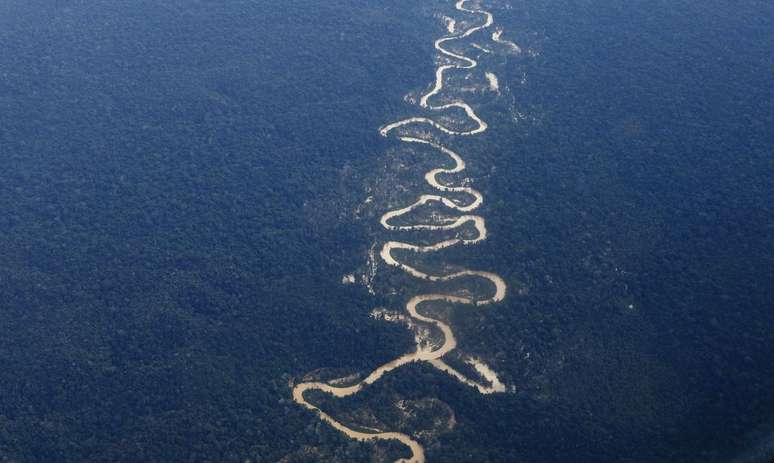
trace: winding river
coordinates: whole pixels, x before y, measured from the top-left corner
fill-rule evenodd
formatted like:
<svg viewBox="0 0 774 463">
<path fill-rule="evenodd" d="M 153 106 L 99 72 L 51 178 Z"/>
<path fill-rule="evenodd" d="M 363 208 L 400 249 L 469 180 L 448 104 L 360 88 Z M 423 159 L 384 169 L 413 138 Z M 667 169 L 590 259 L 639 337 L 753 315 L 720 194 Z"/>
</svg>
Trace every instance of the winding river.
<svg viewBox="0 0 774 463">
<path fill-rule="evenodd" d="M 494 371 L 480 360 L 469 358 L 467 362 L 485 382 L 469 378 L 442 359 L 458 346 L 451 325 L 422 312 L 422 305 L 436 301 L 459 305 L 483 306 L 501 301 L 506 297 L 507 287 L 501 276 L 486 271 L 466 270 L 445 274 L 429 274 L 400 259 L 398 255 L 430 253 L 457 245 L 472 245 L 488 238 L 484 218 L 472 213 L 484 203 L 481 192 L 467 186 L 454 186 L 438 178 L 462 172 L 466 167 L 464 160 L 458 153 L 436 142 L 408 134 L 408 129 L 420 125 L 429 126 L 446 135 L 459 136 L 471 136 L 487 131 L 487 126 L 470 105 L 460 100 L 434 105 L 431 100 L 444 89 L 445 75 L 452 70 L 471 70 L 479 65 L 475 59 L 453 52 L 444 46 L 450 42 L 461 40 L 493 25 L 494 19 L 491 13 L 476 7 L 466 7 L 470 0 L 459 0 L 454 7 L 460 12 L 481 18 L 478 24 L 460 32 L 460 23 L 450 19 L 448 27 L 449 34 L 435 41 L 435 48 L 448 63 L 439 65 L 435 73 L 435 81 L 431 90 L 420 97 L 419 105 L 429 111 L 462 110 L 472 123 L 472 128 L 465 130 L 451 128 L 427 117 L 411 117 L 380 127 L 380 134 L 386 137 L 394 134 L 401 142 L 428 147 L 448 157 L 454 163 L 452 168 L 434 168 L 424 175 L 425 180 L 437 193 L 421 195 L 410 205 L 387 212 L 381 216 L 380 223 L 388 231 L 450 231 L 471 224 L 477 233 L 472 237 L 456 237 L 443 240 L 430 245 L 417 245 L 399 241 L 388 241 L 381 247 L 380 257 L 387 265 L 395 267 L 419 279 L 434 282 L 441 282 L 464 278 L 477 278 L 487 281 L 491 291 L 481 296 L 462 296 L 454 294 L 431 293 L 414 296 L 406 303 L 406 312 L 414 321 L 436 327 L 444 335 L 441 345 L 426 346 L 417 341 L 416 350 L 380 366 L 359 382 L 348 386 L 340 386 L 322 382 L 302 382 L 293 387 L 292 394 L 294 401 L 309 410 L 316 412 L 320 419 L 352 439 L 360 441 L 389 440 L 399 441 L 410 449 L 412 456 L 397 463 L 424 463 L 426 459 L 422 445 L 409 435 L 397 432 L 368 432 L 354 429 L 342 423 L 306 399 L 305 392 L 312 390 L 318 390 L 336 397 L 346 397 L 356 394 L 367 386 L 376 382 L 385 374 L 411 362 L 425 362 L 484 394 L 499 393 L 508 390 Z M 461 214 L 455 218 L 443 218 L 432 224 L 396 225 L 393 221 L 427 204 L 439 205 Z M 492 33 L 492 40 L 518 51 L 518 45 L 501 39 L 502 29 Z M 444 193 L 453 193 L 455 199 L 447 198 Z M 459 200 L 458 197 L 467 197 L 466 201 Z"/>
</svg>

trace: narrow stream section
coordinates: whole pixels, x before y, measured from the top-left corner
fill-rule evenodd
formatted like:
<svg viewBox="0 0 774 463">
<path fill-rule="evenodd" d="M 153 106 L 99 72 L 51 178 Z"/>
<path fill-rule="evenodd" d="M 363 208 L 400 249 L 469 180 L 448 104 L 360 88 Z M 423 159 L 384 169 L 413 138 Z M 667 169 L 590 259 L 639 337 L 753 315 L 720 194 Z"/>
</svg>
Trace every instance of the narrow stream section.
<svg viewBox="0 0 774 463">
<path fill-rule="evenodd" d="M 400 459 L 397 463 L 424 463 L 426 459 L 422 445 L 411 436 L 397 432 L 365 432 L 350 428 L 308 401 L 305 396 L 306 391 L 318 390 L 336 397 L 346 397 L 356 394 L 367 386 L 376 382 L 386 373 L 413 362 L 425 362 L 446 373 L 483 394 L 499 393 L 507 390 L 493 369 L 479 360 L 470 358 L 466 361 L 480 376 L 479 380 L 471 379 L 445 362 L 442 358 L 457 347 L 457 341 L 451 326 L 422 311 L 423 305 L 434 302 L 478 307 L 499 302 L 505 298 L 507 290 L 506 284 L 500 276 L 486 271 L 466 270 L 445 274 L 425 273 L 398 257 L 414 254 L 431 253 L 457 245 L 472 245 L 487 239 L 486 223 L 483 218 L 472 213 L 484 203 L 481 192 L 467 186 L 455 186 L 440 179 L 466 170 L 465 160 L 458 153 L 434 141 L 420 137 L 409 130 L 418 126 L 428 126 L 446 135 L 457 136 L 472 136 L 487 131 L 487 126 L 470 105 L 461 100 L 435 105 L 430 100 L 443 91 L 446 73 L 456 70 L 471 70 L 479 66 L 476 60 L 444 48 L 450 42 L 462 40 L 493 25 L 494 19 L 491 13 L 476 7 L 465 7 L 469 0 L 459 0 L 455 6 L 458 11 L 481 19 L 477 25 L 460 31 L 460 20 L 449 19 L 447 27 L 449 34 L 435 41 L 435 48 L 447 63 L 442 64 L 436 69 L 434 86 L 419 101 L 420 107 L 432 111 L 463 111 L 473 127 L 467 130 L 456 130 L 427 117 L 411 117 L 385 125 L 379 130 L 382 137 L 394 136 L 402 142 L 431 148 L 448 157 L 455 164 L 450 168 L 435 168 L 424 174 L 425 182 L 438 193 L 421 195 L 410 205 L 386 212 L 380 219 L 381 226 L 390 231 L 453 231 L 471 223 L 476 232 L 472 237 L 457 236 L 428 245 L 419 245 L 398 241 L 388 241 L 382 246 L 379 256 L 386 264 L 400 269 L 418 279 L 433 282 L 444 282 L 462 278 L 479 278 L 489 282 L 490 292 L 478 296 L 436 293 L 413 296 L 406 304 L 406 312 L 415 322 L 435 326 L 442 334 L 442 344 L 429 346 L 417 343 L 415 351 L 397 358 L 377 368 L 358 383 L 346 387 L 320 382 L 305 382 L 294 385 L 292 393 L 294 401 L 307 409 L 316 412 L 320 419 L 350 438 L 360 441 L 391 440 L 399 441 L 408 447 L 412 454 L 408 459 Z M 396 225 L 393 221 L 427 204 L 435 204 L 460 214 L 455 218 L 438 219 L 436 224 Z M 491 36 L 492 40 L 518 52 L 518 46 L 501 38 L 502 30 L 498 29 Z M 468 197 L 467 202 L 447 197 L 443 193 L 453 193 L 455 197 Z M 486 76 L 491 82 L 494 75 L 490 73 Z"/>
</svg>

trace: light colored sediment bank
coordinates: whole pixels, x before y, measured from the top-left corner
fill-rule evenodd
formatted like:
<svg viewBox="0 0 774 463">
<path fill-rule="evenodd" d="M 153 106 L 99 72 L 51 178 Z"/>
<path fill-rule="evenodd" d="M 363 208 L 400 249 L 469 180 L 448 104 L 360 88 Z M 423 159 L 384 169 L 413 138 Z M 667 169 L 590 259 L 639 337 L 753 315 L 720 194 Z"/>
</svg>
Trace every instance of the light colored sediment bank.
<svg viewBox="0 0 774 463">
<path fill-rule="evenodd" d="M 492 40 L 496 42 L 507 46 L 514 53 L 521 53 L 521 48 L 515 43 L 511 41 L 503 39 L 502 37 L 503 30 L 499 28 L 494 32 L 492 34 Z"/>
<path fill-rule="evenodd" d="M 490 89 L 491 90 L 495 92 L 499 93 L 499 81 L 496 75 L 490 72 L 486 72 L 485 75 L 488 81 Z"/>
</svg>

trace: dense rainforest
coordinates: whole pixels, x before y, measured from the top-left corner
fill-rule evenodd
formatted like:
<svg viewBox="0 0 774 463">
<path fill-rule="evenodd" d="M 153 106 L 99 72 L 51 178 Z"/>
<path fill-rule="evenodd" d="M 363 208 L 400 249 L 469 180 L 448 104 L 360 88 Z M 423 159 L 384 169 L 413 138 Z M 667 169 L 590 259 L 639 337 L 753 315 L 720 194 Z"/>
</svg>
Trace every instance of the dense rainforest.
<svg viewBox="0 0 774 463">
<path fill-rule="evenodd" d="M 352 443 L 291 401 L 291 386 L 306 376 L 330 378 L 368 371 L 413 347 L 407 329 L 369 316 L 376 306 L 397 310 L 418 284 L 380 267 L 373 295 L 362 284 L 342 285 L 342 275 L 367 273 L 370 246 L 386 237 L 376 224 L 391 191 L 415 188 L 428 160 L 405 160 L 393 142 L 378 135 L 380 125 L 417 112 L 404 95 L 425 90 L 434 76 L 434 40 L 446 33 L 442 15 L 454 15 L 452 1 L 217 1 L 145 0 L 136 1 L 0 1 L 0 415 L 0 462 L 210 462 L 391 461 L 406 454 L 401 445 Z M 481 63 L 499 77 L 501 94 L 480 97 L 477 109 L 491 127 L 483 136 L 453 142 L 465 154 L 472 183 L 485 194 L 489 240 L 475 248 L 451 250 L 443 259 L 502 274 L 512 289 L 504 302 L 485 309 L 448 311 L 463 350 L 495 364 L 513 391 L 484 397 L 424 364 L 406 367 L 353 398 L 314 397 L 328 411 L 363 426 L 397 427 L 420 435 L 430 462 L 765 462 L 774 456 L 774 157 L 774 4 L 760 1 L 679 0 L 644 2 L 483 0 L 504 30 L 524 51 L 519 57 L 486 56 Z M 397 398 L 411 405 L 410 419 L 390 405 Z M 412 169 L 397 169 L 394 160 L 413 162 Z"/>
</svg>

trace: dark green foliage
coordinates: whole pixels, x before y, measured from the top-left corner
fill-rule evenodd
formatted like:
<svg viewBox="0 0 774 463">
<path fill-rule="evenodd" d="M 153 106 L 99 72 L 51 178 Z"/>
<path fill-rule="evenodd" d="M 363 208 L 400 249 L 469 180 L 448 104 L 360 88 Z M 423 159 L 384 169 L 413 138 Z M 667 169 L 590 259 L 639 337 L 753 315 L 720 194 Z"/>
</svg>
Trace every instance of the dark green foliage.
<svg viewBox="0 0 774 463">
<path fill-rule="evenodd" d="M 417 110 L 400 99 L 407 92 L 425 88 L 433 77 L 432 41 L 444 32 L 433 12 L 451 12 L 451 2 L 293 1 L 162 1 L 116 2 L 35 0 L 0 4 L 0 462 L 160 461 L 365 461 L 406 455 L 399 445 L 352 443 L 291 402 L 289 385 L 317 367 L 363 373 L 411 348 L 406 329 L 367 317 L 374 306 L 399 308 L 405 297 L 371 296 L 360 286 L 341 286 L 341 276 L 362 266 L 377 225 L 374 217 L 356 220 L 351 212 L 364 200 L 366 179 L 380 178 L 380 158 L 395 145 L 378 137 L 377 127 Z M 660 1 L 650 2 L 496 2 L 490 7 L 508 35 L 538 56 L 481 61 L 511 89 L 502 99 L 485 101 L 480 111 L 492 129 L 478 138 L 451 142 L 464 154 L 476 186 L 484 192 L 490 240 L 473 248 L 454 248 L 436 260 L 500 273 L 511 286 L 507 301 L 489 308 L 448 310 L 464 351 L 491 362 L 517 393 L 485 397 L 427 366 L 412 364 L 346 401 L 320 397 L 319 403 L 341 418 L 368 419 L 409 432 L 434 428 L 428 413 L 407 421 L 391 404 L 438 399 L 455 411 L 456 428 L 425 441 L 430 462 L 649 462 L 762 461 L 770 455 L 774 402 L 774 292 L 774 164 L 773 7 L 767 2 Z M 410 295 L 422 287 L 410 279 L 382 270 L 382 276 Z"/>
<path fill-rule="evenodd" d="M 382 49 L 377 57 L 365 52 L 380 47 L 382 34 L 412 40 L 397 4 L 386 10 L 347 2 L 296 2 L 279 9 L 253 2 L 205 3 L 144 1 L 130 4 L 95 2 L 3 4 L 0 99 L 0 211 L 0 455 L 13 461 L 275 461 L 313 440 L 315 419 L 289 402 L 289 379 L 321 365 L 363 369 L 388 358 L 409 339 L 403 329 L 383 326 L 367 317 L 374 301 L 360 288 L 340 286 L 341 275 L 358 267 L 369 244 L 361 228 L 340 217 L 362 200 L 352 166 L 375 154 L 376 128 L 395 94 L 368 76 L 378 65 L 382 76 L 411 87 L 420 76 L 405 72 L 427 59 L 418 49 L 414 63 L 399 50 Z M 333 432 L 333 449 L 345 441 Z"/>
</svg>

